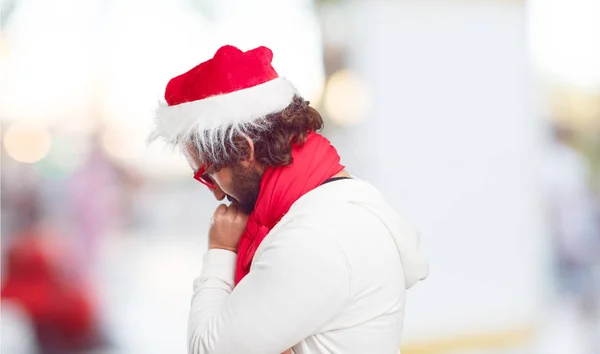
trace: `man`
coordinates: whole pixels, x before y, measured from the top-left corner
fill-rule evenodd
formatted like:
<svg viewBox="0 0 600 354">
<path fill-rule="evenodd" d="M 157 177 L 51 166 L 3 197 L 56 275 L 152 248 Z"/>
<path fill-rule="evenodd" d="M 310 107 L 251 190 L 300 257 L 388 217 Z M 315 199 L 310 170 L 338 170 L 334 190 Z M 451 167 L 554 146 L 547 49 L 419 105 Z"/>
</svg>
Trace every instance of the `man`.
<svg viewBox="0 0 600 354">
<path fill-rule="evenodd" d="M 157 111 L 158 126 L 153 138 L 161 137 L 179 146 L 194 171 L 194 177 L 211 189 L 217 200 L 228 199 L 232 204 L 217 207 L 209 232 L 209 248 L 200 277 L 196 279 L 189 321 L 189 353 L 280 353 L 292 347 L 293 353 L 397 353 L 401 336 L 405 304 L 405 290 L 427 276 L 428 265 L 418 250 L 418 236 L 390 207 L 374 187 L 353 177 L 345 170 L 335 149 L 325 138 L 316 133 L 323 125 L 320 115 L 299 96 L 291 83 L 278 75 L 271 65 L 273 52 L 262 46 L 246 52 L 231 46 L 224 46 L 217 51 L 213 58 L 172 79 L 166 87 L 165 102 Z"/>
<path fill-rule="evenodd" d="M 588 337 L 583 340 L 577 340 L 578 346 L 589 346 L 588 352 L 600 353 L 600 339 L 597 334 L 600 333 L 600 307 L 599 309 L 600 287 L 596 271 L 600 265 L 600 229 L 596 218 L 597 208 L 592 190 L 589 184 L 591 171 L 587 161 L 575 148 L 576 140 L 575 131 L 563 125 L 552 125 L 552 134 L 544 171 L 545 193 L 547 200 L 547 218 L 553 238 L 554 263 L 556 271 L 556 284 L 563 303 L 573 307 L 574 312 L 578 317 L 582 326 L 580 332 Z"/>
</svg>

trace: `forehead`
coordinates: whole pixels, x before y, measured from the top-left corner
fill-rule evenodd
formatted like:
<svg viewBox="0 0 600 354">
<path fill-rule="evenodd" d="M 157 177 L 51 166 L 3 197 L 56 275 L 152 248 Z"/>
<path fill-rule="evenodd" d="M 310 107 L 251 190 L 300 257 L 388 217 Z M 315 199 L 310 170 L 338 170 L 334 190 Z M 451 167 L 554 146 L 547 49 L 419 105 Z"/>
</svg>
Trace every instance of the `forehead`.
<svg viewBox="0 0 600 354">
<path fill-rule="evenodd" d="M 199 154 L 197 150 L 194 145 L 190 142 L 183 142 L 179 144 L 180 150 L 188 162 L 192 169 L 197 170 L 202 164 Z"/>
</svg>

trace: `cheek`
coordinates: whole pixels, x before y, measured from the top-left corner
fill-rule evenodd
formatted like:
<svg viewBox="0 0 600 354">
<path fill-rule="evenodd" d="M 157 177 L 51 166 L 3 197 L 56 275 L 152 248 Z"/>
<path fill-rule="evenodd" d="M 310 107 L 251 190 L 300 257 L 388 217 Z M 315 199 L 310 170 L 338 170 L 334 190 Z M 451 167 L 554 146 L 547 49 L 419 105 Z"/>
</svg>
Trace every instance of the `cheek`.
<svg viewBox="0 0 600 354">
<path fill-rule="evenodd" d="M 211 175 L 211 176 L 221 190 L 225 193 L 229 195 L 235 196 L 231 194 L 231 189 L 232 179 L 231 174 L 227 172 L 229 171 L 224 171 L 224 169 L 223 169 L 218 172 Z"/>
</svg>

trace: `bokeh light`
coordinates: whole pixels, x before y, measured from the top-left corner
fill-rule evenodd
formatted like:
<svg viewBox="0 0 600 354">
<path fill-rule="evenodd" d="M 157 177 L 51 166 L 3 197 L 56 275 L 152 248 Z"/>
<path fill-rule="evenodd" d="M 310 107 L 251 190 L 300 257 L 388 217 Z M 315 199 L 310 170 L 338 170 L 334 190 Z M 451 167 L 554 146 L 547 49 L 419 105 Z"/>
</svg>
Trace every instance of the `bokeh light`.
<svg viewBox="0 0 600 354">
<path fill-rule="evenodd" d="M 531 52 L 537 68 L 547 80 L 573 86 L 595 92 L 600 92 L 600 41 L 598 37 L 600 30 L 600 22 L 598 18 L 600 11 L 600 1 L 594 0 L 532 0 L 529 4 L 530 10 L 529 27 Z"/>
<path fill-rule="evenodd" d="M 38 124 L 18 122 L 14 122 L 7 130 L 4 136 L 4 145 L 7 152 L 10 157 L 17 161 L 25 163 L 33 163 L 39 161 L 47 155 L 50 150 L 52 143 L 52 139 L 50 134 L 44 126 Z"/>
<path fill-rule="evenodd" d="M 65 178 L 72 174 L 82 163 L 89 154 L 89 145 L 73 137 L 67 136 L 55 136 L 51 147 L 47 155 L 34 165 L 35 171 L 41 176 L 47 179 L 60 179 Z"/>
<path fill-rule="evenodd" d="M 107 128 L 102 133 L 100 138 L 102 146 L 105 152 L 111 156 L 120 160 L 129 160 L 141 156 L 146 146 L 144 143 L 144 137 L 143 132 L 141 135 L 139 130 L 133 130 L 125 131 L 122 129 Z"/>
<path fill-rule="evenodd" d="M 337 124 L 343 126 L 353 125 L 362 121 L 368 111 L 371 102 L 369 93 L 363 82 L 351 70 L 344 69 L 334 73 L 329 79 L 327 83 L 323 100 L 324 107 L 329 117 Z"/>
</svg>

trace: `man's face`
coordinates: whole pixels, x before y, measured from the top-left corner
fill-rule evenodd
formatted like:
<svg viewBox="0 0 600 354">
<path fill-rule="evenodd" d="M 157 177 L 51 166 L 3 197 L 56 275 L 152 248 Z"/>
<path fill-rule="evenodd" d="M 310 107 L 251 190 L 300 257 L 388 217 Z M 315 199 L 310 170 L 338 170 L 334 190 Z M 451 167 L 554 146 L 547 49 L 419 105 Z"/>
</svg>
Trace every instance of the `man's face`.
<svg viewBox="0 0 600 354">
<path fill-rule="evenodd" d="M 220 201 L 226 198 L 233 203 L 237 203 L 241 210 L 248 214 L 253 211 L 258 197 L 262 175 L 256 166 L 251 161 L 243 161 L 231 167 L 224 167 L 218 171 L 209 173 L 208 176 L 215 186 L 215 189 L 211 189 L 216 199 Z M 181 150 L 193 171 L 197 171 L 201 164 L 199 157 L 193 148 L 187 147 L 182 147 Z"/>
</svg>

